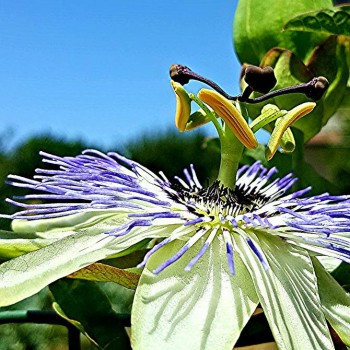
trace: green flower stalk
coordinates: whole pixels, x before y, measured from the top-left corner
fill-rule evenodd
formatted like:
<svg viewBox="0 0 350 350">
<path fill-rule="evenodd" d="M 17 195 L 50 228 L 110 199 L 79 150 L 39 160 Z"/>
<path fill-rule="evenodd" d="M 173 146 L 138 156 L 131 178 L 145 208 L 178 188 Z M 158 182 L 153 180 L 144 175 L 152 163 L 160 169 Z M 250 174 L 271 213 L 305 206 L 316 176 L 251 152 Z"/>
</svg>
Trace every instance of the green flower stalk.
<svg viewBox="0 0 350 350">
<path fill-rule="evenodd" d="M 38 169 L 34 180 L 13 175 L 9 176 L 9 183 L 14 186 L 32 189 L 34 193 L 9 202 L 24 209 L 12 215 L 14 234 L 34 234 L 50 241 L 42 248 L 17 257 L 0 265 L 0 305 L 10 305 L 35 293 L 48 284 L 99 260 L 122 255 L 146 240 L 157 239 L 137 267 L 142 270 L 133 305 L 131 340 L 133 349 L 231 350 L 259 303 L 263 309 L 278 347 L 282 349 L 334 349 L 327 322 L 331 325 L 345 344 L 350 347 L 350 298 L 318 262 L 317 257 L 328 256 L 350 263 L 350 197 L 329 195 L 305 196 L 310 188 L 288 193 L 297 180 L 290 174 L 278 179 L 275 168 L 268 170 L 258 162 L 250 166 L 238 166 L 244 147 L 254 148 L 258 145 L 254 133 L 240 113 L 239 98 L 234 101 L 220 93 L 203 90 L 197 96 L 188 94 L 191 101 L 198 104 L 206 120 L 211 120 L 218 131 L 221 143 L 222 157 L 218 179 L 207 188 L 203 188 L 192 165 L 184 171 L 183 178 L 178 177 L 172 182 L 162 173 L 156 174 L 139 164 L 113 152 L 106 154 L 90 149 L 75 157 L 63 157 L 42 153 L 44 161 L 54 165 L 55 169 Z M 314 106 L 309 104 L 281 115 L 282 121 L 275 123 L 277 144 L 287 131 L 292 122 Z M 182 129 L 192 122 L 189 109 L 184 113 L 176 112 Z M 189 101 L 180 98 L 176 107 L 184 111 L 182 104 Z M 41 200 L 39 204 L 31 200 Z"/>
</svg>

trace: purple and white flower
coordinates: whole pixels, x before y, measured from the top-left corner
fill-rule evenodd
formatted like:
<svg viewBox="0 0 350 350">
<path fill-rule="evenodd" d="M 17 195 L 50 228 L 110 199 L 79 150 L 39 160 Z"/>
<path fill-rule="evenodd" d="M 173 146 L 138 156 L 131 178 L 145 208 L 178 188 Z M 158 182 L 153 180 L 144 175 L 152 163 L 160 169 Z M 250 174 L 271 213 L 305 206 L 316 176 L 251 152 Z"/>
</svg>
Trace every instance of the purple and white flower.
<svg viewBox="0 0 350 350">
<path fill-rule="evenodd" d="M 322 267 L 316 257 L 327 256 L 350 263 L 350 196 L 333 196 L 328 194 L 306 197 L 309 188 L 286 194 L 297 180 L 291 174 L 276 179 L 276 168 L 267 169 L 258 162 L 239 168 L 235 189 L 228 189 L 217 181 L 207 188 L 202 187 L 192 166 L 173 181 L 115 153 L 104 154 L 98 151 L 88 150 L 75 157 L 60 157 L 43 153 L 44 161 L 53 165 L 50 170 L 38 169 L 34 180 L 12 175 L 8 179 L 11 185 L 31 189 L 36 193 L 7 201 L 24 209 L 11 216 L 14 232 L 34 234 L 45 241 L 38 249 L 8 261 L 0 265 L 0 305 L 9 305 L 34 294 L 50 283 L 99 260 L 117 256 L 147 240 L 153 240 L 154 244 L 138 267 L 143 268 L 132 309 L 132 344 L 134 349 L 231 349 L 259 303 L 263 308 L 278 346 L 282 349 L 334 349 L 327 325 L 327 320 L 346 344 L 350 345 L 350 298 Z"/>
</svg>

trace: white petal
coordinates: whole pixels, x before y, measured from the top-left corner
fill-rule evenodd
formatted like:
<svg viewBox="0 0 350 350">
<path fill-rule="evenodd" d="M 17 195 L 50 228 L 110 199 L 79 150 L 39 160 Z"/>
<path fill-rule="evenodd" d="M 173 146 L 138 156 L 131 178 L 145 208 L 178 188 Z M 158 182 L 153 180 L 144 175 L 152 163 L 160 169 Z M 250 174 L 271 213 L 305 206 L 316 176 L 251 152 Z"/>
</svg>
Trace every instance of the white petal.
<svg viewBox="0 0 350 350">
<path fill-rule="evenodd" d="M 176 253 L 182 247 L 183 242 L 176 241 L 167 245 L 153 255 L 148 262 L 142 274 L 135 296 L 132 312 L 132 344 L 134 350 L 222 350 L 231 349 L 238 338 L 242 329 L 256 308 L 258 301 L 253 285 L 248 273 L 241 260 L 237 256 L 235 260 L 236 276 L 229 275 L 225 246 L 222 239 L 215 239 L 203 256 L 188 273 L 184 270 L 193 257 L 197 254 L 203 243 L 198 241 L 184 256 L 156 276 L 151 272 L 168 258 Z"/>
<path fill-rule="evenodd" d="M 327 350 L 334 349 L 320 303 L 316 278 L 311 260 L 306 251 L 297 247 L 288 244 L 278 237 L 270 236 L 263 232 L 259 232 L 255 238 L 252 232 L 251 237 L 263 250 L 270 267 L 266 270 L 243 238 L 236 235 L 235 239 L 242 258 L 253 279 L 260 301 L 265 313 L 277 344 L 280 349 Z"/>
</svg>

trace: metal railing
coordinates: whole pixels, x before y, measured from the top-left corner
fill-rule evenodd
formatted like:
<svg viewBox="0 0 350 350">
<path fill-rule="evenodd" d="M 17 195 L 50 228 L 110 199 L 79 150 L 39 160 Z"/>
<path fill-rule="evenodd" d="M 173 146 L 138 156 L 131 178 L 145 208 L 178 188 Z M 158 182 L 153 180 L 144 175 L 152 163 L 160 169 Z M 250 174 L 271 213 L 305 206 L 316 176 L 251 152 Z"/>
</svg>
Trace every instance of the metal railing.
<svg viewBox="0 0 350 350">
<path fill-rule="evenodd" d="M 80 331 L 70 323 L 61 317 L 54 311 L 27 310 L 26 310 L 15 310 L 11 311 L 0 311 L 0 325 L 4 324 L 15 323 L 29 323 L 40 324 L 57 325 L 66 327 L 68 331 L 68 350 L 81 350 L 80 339 Z"/>
</svg>

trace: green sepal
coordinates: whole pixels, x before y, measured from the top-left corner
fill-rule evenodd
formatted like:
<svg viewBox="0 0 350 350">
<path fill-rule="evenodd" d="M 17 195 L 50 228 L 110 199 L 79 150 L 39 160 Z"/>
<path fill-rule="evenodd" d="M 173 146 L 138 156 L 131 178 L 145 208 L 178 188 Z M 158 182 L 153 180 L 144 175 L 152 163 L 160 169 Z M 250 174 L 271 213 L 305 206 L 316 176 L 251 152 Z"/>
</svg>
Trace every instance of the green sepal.
<svg viewBox="0 0 350 350">
<path fill-rule="evenodd" d="M 347 347 L 350 347 L 350 294 L 347 293 L 325 269 L 316 258 L 312 258 L 316 274 L 321 302 L 326 318 L 341 339 Z"/>
<path fill-rule="evenodd" d="M 119 216 L 122 220 L 128 215 L 126 214 L 120 213 L 120 210 L 90 210 L 75 214 L 68 215 L 56 218 L 52 218 L 36 220 L 20 220 L 16 219 L 12 221 L 12 230 L 19 233 L 36 233 L 41 232 L 51 234 L 68 230 L 69 231 L 83 229 L 108 218 Z"/>
<path fill-rule="evenodd" d="M 111 282 L 116 283 L 126 288 L 131 289 L 136 289 L 140 276 L 139 274 L 105 264 L 101 263 L 94 263 L 75 272 L 74 272 L 67 276 L 68 278 L 75 279 L 85 280 L 99 282 Z"/>
<path fill-rule="evenodd" d="M 102 221 L 95 225 L 80 230 L 40 249 L 25 254 L 0 264 L 0 306 L 10 305 L 30 296 L 36 293 L 49 284 L 80 269 L 92 264 L 100 260 L 121 255 L 128 249 L 141 242 L 150 237 L 157 234 L 152 231 L 152 229 L 141 231 L 131 234 L 126 238 L 122 236 L 118 238 L 105 233 L 120 225 L 120 217 L 116 214 L 115 217 L 111 217 Z"/>
<path fill-rule="evenodd" d="M 291 110 L 287 112 L 284 116 L 277 119 L 266 148 L 266 159 L 269 160 L 273 157 L 277 150 L 279 144 L 289 140 L 286 140 L 286 132 L 288 133 L 287 128 L 298 120 L 302 118 L 313 110 L 316 104 L 313 102 L 306 102 L 295 107 Z M 293 135 L 291 140 L 294 144 L 292 144 L 293 150 L 295 146 L 295 142 Z M 280 140 L 285 137 L 284 141 Z"/>
</svg>

